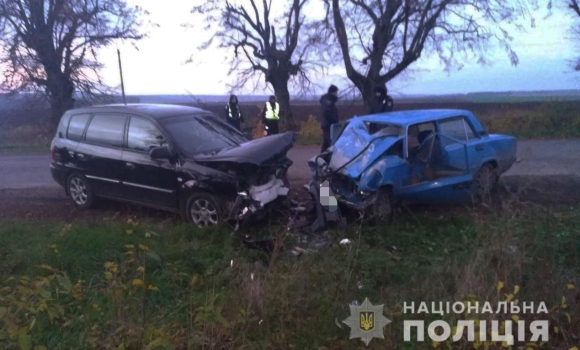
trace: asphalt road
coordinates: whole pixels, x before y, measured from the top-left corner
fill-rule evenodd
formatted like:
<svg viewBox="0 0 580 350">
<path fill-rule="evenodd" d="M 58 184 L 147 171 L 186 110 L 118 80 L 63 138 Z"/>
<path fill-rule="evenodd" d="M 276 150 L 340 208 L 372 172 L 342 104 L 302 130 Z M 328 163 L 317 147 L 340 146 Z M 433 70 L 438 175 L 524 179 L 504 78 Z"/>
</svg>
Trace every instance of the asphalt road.
<svg viewBox="0 0 580 350">
<path fill-rule="evenodd" d="M 518 161 L 504 176 L 536 176 L 569 175 L 580 176 L 580 139 L 572 139 L 568 140 L 536 140 L 518 141 Z M 50 174 L 48 155 L 22 155 L 18 156 L 0 156 L 0 189 L 21 189 L 58 186 L 53 180 Z M 290 181 L 297 184 L 306 182 L 311 175 L 306 162 L 318 153 L 319 147 L 296 146 L 288 153 L 294 164 L 290 169 Z"/>
</svg>

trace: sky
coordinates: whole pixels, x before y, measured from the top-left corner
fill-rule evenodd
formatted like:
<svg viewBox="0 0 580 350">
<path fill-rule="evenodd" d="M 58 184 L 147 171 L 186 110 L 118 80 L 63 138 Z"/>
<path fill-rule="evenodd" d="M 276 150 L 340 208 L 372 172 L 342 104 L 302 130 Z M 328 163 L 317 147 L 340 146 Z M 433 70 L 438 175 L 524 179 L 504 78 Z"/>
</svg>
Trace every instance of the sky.
<svg viewBox="0 0 580 350">
<path fill-rule="evenodd" d="M 221 49 L 212 48 L 202 51 L 197 48 L 211 33 L 200 29 L 203 24 L 190 13 L 191 8 L 201 1 L 165 0 L 128 0 L 129 3 L 141 6 L 150 12 L 150 19 L 160 26 L 149 29 L 149 37 L 137 42 L 138 50 L 129 44 L 119 43 L 102 50 L 99 58 L 105 66 L 102 72 L 106 82 L 114 86 L 120 84 L 116 48 L 121 50 L 126 95 L 156 94 L 171 94 L 220 95 L 229 93 L 228 83 L 232 83 L 233 77 L 228 77 L 228 52 Z M 474 62 L 465 62 L 461 70 L 446 72 L 435 57 L 422 58 L 411 66 L 415 71 L 411 77 L 399 77 L 388 83 L 389 91 L 395 94 L 448 94 L 490 91 L 520 91 L 577 89 L 580 85 L 580 73 L 571 72 L 571 62 L 580 52 L 580 45 L 576 45 L 569 36 L 570 28 L 577 20 L 561 8 L 556 8 L 551 16 L 545 19 L 536 14 L 536 28 L 526 27 L 526 33 L 513 33 L 512 48 L 517 52 L 520 61 L 517 67 L 512 66 L 506 54 L 502 51 L 494 52 L 491 66 L 482 66 Z M 332 68 L 332 74 L 321 81 L 322 86 L 334 83 L 345 89 L 346 79 L 343 66 Z M 187 29 L 181 25 L 190 22 L 199 26 L 195 29 Z M 194 57 L 194 63 L 185 63 L 190 57 Z M 268 93 L 268 90 L 258 90 L 257 94 Z"/>
</svg>

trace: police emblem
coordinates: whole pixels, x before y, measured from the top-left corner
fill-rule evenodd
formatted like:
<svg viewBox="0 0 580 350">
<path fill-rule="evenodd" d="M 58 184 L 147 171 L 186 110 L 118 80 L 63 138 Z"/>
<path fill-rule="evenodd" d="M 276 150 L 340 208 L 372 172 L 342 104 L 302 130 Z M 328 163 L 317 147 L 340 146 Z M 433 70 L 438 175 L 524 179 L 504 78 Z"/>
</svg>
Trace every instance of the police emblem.
<svg viewBox="0 0 580 350">
<path fill-rule="evenodd" d="M 351 329 L 350 339 L 361 338 L 367 347 L 373 338 L 377 338 L 384 339 L 383 328 L 391 322 L 390 320 L 383 316 L 383 304 L 374 306 L 369 301 L 367 297 L 361 305 L 349 304 L 351 316 L 342 322 L 348 325 Z"/>
</svg>

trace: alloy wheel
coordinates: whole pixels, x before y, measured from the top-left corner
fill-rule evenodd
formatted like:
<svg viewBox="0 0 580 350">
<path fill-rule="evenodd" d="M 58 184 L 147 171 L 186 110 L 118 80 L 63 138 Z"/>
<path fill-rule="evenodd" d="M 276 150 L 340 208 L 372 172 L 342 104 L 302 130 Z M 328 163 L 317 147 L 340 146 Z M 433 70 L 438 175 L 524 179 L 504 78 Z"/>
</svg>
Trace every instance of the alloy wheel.
<svg viewBox="0 0 580 350">
<path fill-rule="evenodd" d="M 70 181 L 69 190 L 71 197 L 76 204 L 82 206 L 87 203 L 88 195 L 87 187 L 83 180 L 77 177 L 75 177 Z"/>
<path fill-rule="evenodd" d="M 219 221 L 219 215 L 216 207 L 209 200 L 205 199 L 197 199 L 191 206 L 190 212 L 191 218 L 194 224 L 199 227 L 206 227 L 218 225 Z"/>
</svg>

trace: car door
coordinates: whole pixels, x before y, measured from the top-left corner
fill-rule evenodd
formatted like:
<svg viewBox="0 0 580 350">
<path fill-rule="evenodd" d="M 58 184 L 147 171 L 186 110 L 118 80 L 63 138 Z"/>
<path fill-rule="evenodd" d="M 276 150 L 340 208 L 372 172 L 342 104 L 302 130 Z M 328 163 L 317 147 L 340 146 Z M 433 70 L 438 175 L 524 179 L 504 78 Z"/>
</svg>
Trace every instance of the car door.
<svg viewBox="0 0 580 350">
<path fill-rule="evenodd" d="M 127 142 L 122 155 L 123 166 L 122 179 L 124 190 L 130 200 L 150 205 L 166 208 L 177 208 L 176 190 L 177 182 L 175 164 L 167 160 L 153 160 L 149 154 L 151 148 L 168 145 L 160 130 L 151 121 L 139 116 L 130 116 L 127 132 Z"/>
<path fill-rule="evenodd" d="M 127 120 L 126 114 L 112 113 L 94 113 L 90 119 L 82 140 L 76 148 L 74 158 L 78 167 L 83 169 L 83 173 L 89 180 L 96 195 L 114 198 L 122 198 L 122 189 L 120 181 L 123 168 L 121 159 L 123 148 L 125 128 Z"/>
<path fill-rule="evenodd" d="M 487 155 L 489 150 L 487 148 L 488 146 L 484 139 L 477 135 L 465 116 L 458 116 L 439 121 L 438 126 L 439 132 L 442 136 L 442 148 L 443 156 L 450 165 L 456 167 L 469 170 L 472 175 L 478 171 Z"/>
<path fill-rule="evenodd" d="M 395 195 L 400 199 L 405 201 L 427 203 L 458 202 L 471 198 L 470 190 L 473 177 L 465 166 L 458 166 L 460 162 L 449 163 L 443 152 L 445 135 L 440 134 L 434 126 L 433 122 L 410 125 L 406 132 L 406 145 L 405 149 L 408 169 L 407 177 L 399 188 L 395 189 Z M 466 160 L 467 150 L 465 143 L 455 146 L 459 154 L 463 154 Z"/>
</svg>

